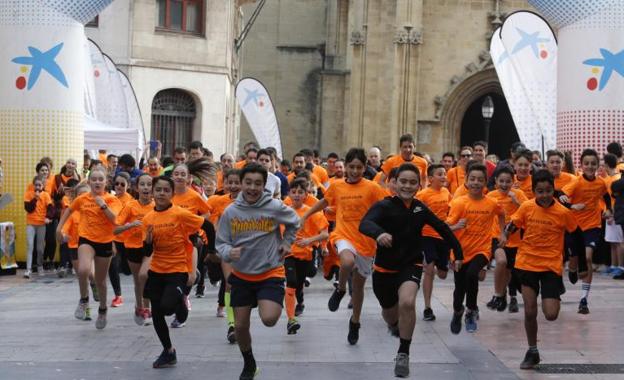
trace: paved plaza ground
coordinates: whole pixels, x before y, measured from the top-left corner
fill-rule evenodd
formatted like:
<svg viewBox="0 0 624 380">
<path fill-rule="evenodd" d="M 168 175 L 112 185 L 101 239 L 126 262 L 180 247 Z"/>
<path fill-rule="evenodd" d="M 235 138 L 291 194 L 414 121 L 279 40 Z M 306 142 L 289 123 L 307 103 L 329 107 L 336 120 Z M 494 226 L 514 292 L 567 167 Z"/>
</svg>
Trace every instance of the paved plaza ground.
<svg viewBox="0 0 624 380">
<path fill-rule="evenodd" d="M 151 364 L 161 350 L 153 327 L 137 327 L 132 320 L 132 279 L 122 275 L 125 306 L 109 310 L 109 322 L 106 330 L 96 330 L 93 322 L 78 321 L 72 316 L 79 296 L 75 277 L 61 279 L 51 275 L 24 280 L 19 276 L 0 276 L 0 320 L 3 327 L 0 342 L 0 379 L 188 379 L 237 379 L 242 367 L 242 360 L 237 346 L 226 344 L 226 320 L 215 317 L 217 288 L 208 286 L 206 298 L 193 300 L 192 310 L 186 327 L 172 331 L 172 339 L 178 353 L 177 368 L 153 370 Z M 479 299 L 481 314 L 478 333 L 454 336 L 449 331 L 452 297 L 452 278 L 436 282 L 433 305 L 437 318 L 435 322 L 422 322 L 422 294 L 417 297 L 418 320 L 411 350 L 411 379 L 624 379 L 624 281 L 613 281 L 597 274 L 590 296 L 590 315 L 576 314 L 580 288 L 566 283 L 568 290 L 564 296 L 559 321 L 547 323 L 540 315 L 539 347 L 543 364 L 558 364 L 562 371 L 577 371 L 573 374 L 548 374 L 541 371 L 522 371 L 518 368 L 526 350 L 522 309 L 516 314 L 486 310 L 485 305 L 492 293 L 492 272 L 482 284 Z M 341 379 L 393 379 L 393 361 L 399 341 L 389 335 L 380 316 L 380 309 L 368 283 L 359 344 L 349 347 L 346 338 L 349 314 L 346 298 L 337 313 L 327 311 L 327 300 L 332 290 L 331 284 L 318 276 L 306 291 L 306 309 L 300 320 L 302 327 L 297 335 L 287 335 L 285 315 L 275 328 L 264 328 L 255 313 L 252 317 L 252 332 L 254 352 L 261 371 L 257 379 Z M 579 374 L 582 369 L 601 373 Z"/>
</svg>

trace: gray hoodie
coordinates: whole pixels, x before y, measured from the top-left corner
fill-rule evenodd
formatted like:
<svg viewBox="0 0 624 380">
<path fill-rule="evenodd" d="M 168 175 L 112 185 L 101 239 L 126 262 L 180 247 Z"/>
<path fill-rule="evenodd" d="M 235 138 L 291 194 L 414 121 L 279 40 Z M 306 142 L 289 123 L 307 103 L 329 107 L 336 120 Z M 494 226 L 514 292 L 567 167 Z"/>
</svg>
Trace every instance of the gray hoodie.
<svg viewBox="0 0 624 380">
<path fill-rule="evenodd" d="M 284 242 L 290 247 L 294 242 L 299 225 L 300 218 L 293 209 L 284 205 L 282 201 L 272 198 L 272 194 L 264 192 L 259 200 L 253 204 L 246 202 L 241 191 L 233 204 L 226 208 L 219 221 L 216 239 L 216 246 L 219 256 L 226 262 L 231 263 L 235 270 L 242 273 L 255 275 L 264 273 L 283 264 L 279 250 L 280 246 Z M 235 247 L 243 247 L 240 260 L 235 262 L 230 259 L 230 250 Z M 282 223 L 285 227 L 283 238 L 279 227 Z"/>
</svg>

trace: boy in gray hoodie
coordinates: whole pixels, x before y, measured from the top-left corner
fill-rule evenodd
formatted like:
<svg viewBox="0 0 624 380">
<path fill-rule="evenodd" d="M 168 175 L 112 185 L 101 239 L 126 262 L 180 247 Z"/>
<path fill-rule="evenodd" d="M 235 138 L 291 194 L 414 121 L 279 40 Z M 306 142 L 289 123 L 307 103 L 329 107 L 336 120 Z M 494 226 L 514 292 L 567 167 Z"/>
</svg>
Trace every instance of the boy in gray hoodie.
<svg viewBox="0 0 624 380">
<path fill-rule="evenodd" d="M 244 367 L 239 380 L 253 379 L 258 370 L 252 352 L 250 330 L 250 316 L 252 307 L 259 307 L 261 320 L 265 326 L 274 326 L 280 317 L 285 293 L 284 284 L 285 274 L 283 259 L 289 253 L 299 227 L 299 217 L 293 209 L 288 207 L 264 190 L 267 178 L 267 170 L 258 164 L 249 164 L 240 171 L 241 190 L 235 202 L 226 209 L 219 221 L 216 242 L 217 251 L 222 260 L 232 265 L 233 269 L 228 281 L 231 286 L 231 304 L 234 310 L 236 339 L 244 359 Z M 286 227 L 282 235 L 280 224 Z"/>
</svg>

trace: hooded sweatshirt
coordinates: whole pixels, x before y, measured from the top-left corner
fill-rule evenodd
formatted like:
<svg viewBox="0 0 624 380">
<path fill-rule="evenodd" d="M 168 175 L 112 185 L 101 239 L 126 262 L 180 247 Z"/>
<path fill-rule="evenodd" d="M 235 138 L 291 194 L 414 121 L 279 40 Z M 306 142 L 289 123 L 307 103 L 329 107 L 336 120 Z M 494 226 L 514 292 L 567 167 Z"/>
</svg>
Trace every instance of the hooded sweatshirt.
<svg viewBox="0 0 624 380">
<path fill-rule="evenodd" d="M 216 242 L 218 254 L 224 261 L 231 264 L 234 270 L 240 273 L 252 275 L 261 274 L 283 265 L 279 247 L 285 243 L 289 248 L 295 240 L 300 223 L 300 219 L 293 209 L 283 204 L 281 200 L 274 199 L 268 192 L 264 192 L 258 201 L 250 205 L 244 198 L 241 191 L 233 204 L 226 208 L 219 221 Z M 235 247 L 243 247 L 240 260 L 232 261 L 230 257 L 230 250 Z M 279 227 L 282 223 L 285 227 L 283 238 Z"/>
</svg>

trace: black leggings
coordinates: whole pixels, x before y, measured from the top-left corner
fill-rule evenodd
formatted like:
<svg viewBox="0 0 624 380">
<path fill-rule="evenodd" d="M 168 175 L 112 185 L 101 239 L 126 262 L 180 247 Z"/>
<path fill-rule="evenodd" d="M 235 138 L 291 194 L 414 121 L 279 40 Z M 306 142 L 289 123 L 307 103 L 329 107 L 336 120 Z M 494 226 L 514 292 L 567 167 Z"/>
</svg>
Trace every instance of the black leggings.
<svg viewBox="0 0 624 380">
<path fill-rule="evenodd" d="M 56 229 L 58 225 L 59 219 L 53 219 L 50 223 L 46 225 L 45 245 L 44 250 L 43 258 L 44 262 L 48 262 L 48 260 L 51 264 L 54 260 L 57 246 L 56 235 Z"/>
<path fill-rule="evenodd" d="M 488 263 L 488 259 L 482 254 L 478 254 L 469 262 L 461 267 L 460 271 L 454 273 L 455 289 L 453 295 L 453 307 L 455 312 L 460 312 L 463 310 L 464 296 L 466 299 L 466 307 L 471 310 L 477 310 L 478 280 L 479 273 Z"/>
<path fill-rule="evenodd" d="M 303 296 L 303 287 L 305 282 L 306 276 L 309 270 L 309 266 L 311 265 L 311 261 L 301 260 L 297 259 L 291 256 L 286 258 L 284 262 L 284 266 L 286 271 L 286 285 L 288 288 L 292 288 L 296 289 L 297 301 L 299 304 L 303 304 L 304 301 Z"/>
<path fill-rule="evenodd" d="M 188 277 L 188 273 L 157 273 L 149 271 L 144 293 L 145 297 L 151 299 L 152 317 L 154 328 L 164 349 L 169 350 L 172 346 L 165 316 L 176 314 L 176 319 L 180 322 L 185 322 L 188 316 L 188 310 L 183 300 L 183 290 L 186 284 Z"/>
<path fill-rule="evenodd" d="M 108 272 L 109 278 L 114 291 L 115 296 L 122 296 L 119 273 L 120 267 L 120 259 L 121 255 L 125 255 L 125 249 L 124 244 L 120 242 L 114 241 L 113 243 L 115 246 L 117 254 L 112 256 Z"/>
</svg>

